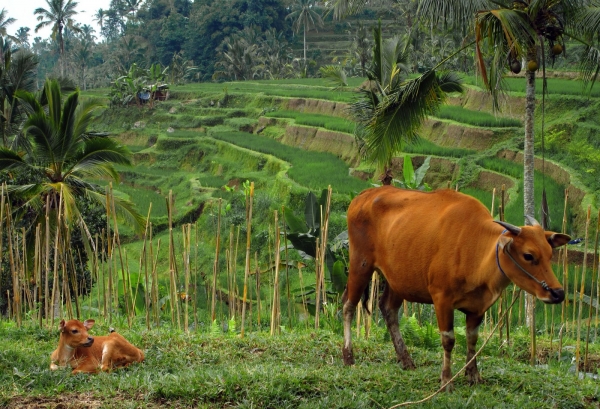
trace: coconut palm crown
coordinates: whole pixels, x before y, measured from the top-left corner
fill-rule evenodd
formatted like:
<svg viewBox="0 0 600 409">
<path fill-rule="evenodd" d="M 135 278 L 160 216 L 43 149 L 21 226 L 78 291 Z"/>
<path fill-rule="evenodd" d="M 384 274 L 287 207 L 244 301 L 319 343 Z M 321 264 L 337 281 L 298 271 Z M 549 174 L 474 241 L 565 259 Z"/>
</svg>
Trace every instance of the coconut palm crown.
<svg viewBox="0 0 600 409">
<path fill-rule="evenodd" d="M 12 174 L 28 175 L 28 183 L 9 186 L 8 194 L 20 199 L 21 207 L 15 210 L 17 214 L 32 213 L 36 215 L 29 228 L 33 228 L 38 223 L 44 224 L 46 212 L 56 213 L 60 208 L 60 215 L 67 225 L 79 225 L 83 223 L 78 205 L 81 199 L 87 199 L 106 207 L 106 197 L 102 188 L 90 181 L 100 178 L 118 181 L 119 176 L 113 164 L 131 165 L 131 155 L 128 149 L 109 137 L 87 134 L 86 130 L 93 118 L 93 111 L 101 105 L 91 99 L 80 103 L 78 90 L 66 97 L 63 104 L 59 83 L 55 80 L 47 80 L 40 94 L 22 91 L 17 92 L 17 96 L 26 110 L 27 118 L 23 126 L 24 140 L 17 151 L 4 147 L 0 148 L 0 171 L 7 171 Z M 144 224 L 144 218 L 138 214 L 131 203 L 115 197 L 116 211 L 140 232 Z"/>
</svg>

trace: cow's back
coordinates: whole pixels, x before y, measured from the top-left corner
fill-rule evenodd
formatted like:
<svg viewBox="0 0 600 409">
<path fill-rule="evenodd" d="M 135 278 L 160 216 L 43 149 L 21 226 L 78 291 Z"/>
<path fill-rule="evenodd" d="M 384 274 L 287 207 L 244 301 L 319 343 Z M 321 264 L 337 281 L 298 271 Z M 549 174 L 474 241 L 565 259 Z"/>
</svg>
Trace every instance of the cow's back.
<svg viewBox="0 0 600 409">
<path fill-rule="evenodd" d="M 492 237 L 497 228 L 486 208 L 474 198 L 448 189 L 431 192 L 405 190 L 387 186 L 366 190 L 354 199 L 348 210 L 348 228 L 351 253 L 361 262 L 371 264 L 373 268 L 382 272 L 394 290 L 407 296 L 410 301 L 430 302 L 429 287 L 436 274 L 454 275 L 459 265 L 478 265 L 481 252 L 474 247 L 484 238 Z"/>
</svg>

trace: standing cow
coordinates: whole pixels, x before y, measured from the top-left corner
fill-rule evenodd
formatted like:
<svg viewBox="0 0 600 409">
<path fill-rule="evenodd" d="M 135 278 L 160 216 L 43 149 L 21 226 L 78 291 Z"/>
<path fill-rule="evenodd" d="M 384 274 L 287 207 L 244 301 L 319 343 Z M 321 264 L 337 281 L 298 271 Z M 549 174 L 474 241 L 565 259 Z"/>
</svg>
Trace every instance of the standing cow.
<svg viewBox="0 0 600 409">
<path fill-rule="evenodd" d="M 545 231 L 533 218 L 528 219 L 533 226 L 518 227 L 504 222 L 494 221 L 487 209 L 475 198 L 450 190 L 426 192 L 404 190 L 389 186 L 365 190 L 352 201 L 348 210 L 348 230 L 350 246 L 349 278 L 343 298 L 344 332 L 343 358 L 346 365 L 354 364 L 351 337 L 351 323 L 358 303 L 370 281 L 373 271 L 377 271 L 385 277 L 387 286 L 379 302 L 379 307 L 386 322 L 398 359 L 406 370 L 415 367 L 399 331 L 398 312 L 403 301 L 434 304 L 444 352 L 441 380 L 442 386 L 451 379 L 451 354 L 455 341 L 453 326 L 454 309 L 466 314 L 467 362 L 474 356 L 479 327 L 485 312 L 498 298 L 511 281 L 547 304 L 555 304 L 564 301 L 564 290 L 553 273 L 551 266 L 552 249 L 566 244 L 570 239 L 568 235 Z M 471 383 L 482 382 L 475 359 L 466 369 L 466 376 Z"/>
</svg>

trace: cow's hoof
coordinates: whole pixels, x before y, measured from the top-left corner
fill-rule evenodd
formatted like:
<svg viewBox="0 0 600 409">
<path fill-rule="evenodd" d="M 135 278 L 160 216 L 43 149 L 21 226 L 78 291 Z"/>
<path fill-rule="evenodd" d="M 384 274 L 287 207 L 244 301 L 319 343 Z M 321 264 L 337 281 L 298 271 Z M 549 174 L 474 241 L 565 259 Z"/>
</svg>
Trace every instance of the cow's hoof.
<svg viewBox="0 0 600 409">
<path fill-rule="evenodd" d="M 465 375 L 469 384 L 472 385 L 479 384 L 483 383 L 483 380 L 481 376 L 478 371 L 476 371 L 472 373 L 467 372 Z"/>
<path fill-rule="evenodd" d="M 441 388 L 442 386 L 444 392 L 448 393 L 452 393 L 454 391 L 454 387 L 453 382 L 449 382 L 449 378 L 448 380 L 442 380 L 441 384 Z"/>
</svg>

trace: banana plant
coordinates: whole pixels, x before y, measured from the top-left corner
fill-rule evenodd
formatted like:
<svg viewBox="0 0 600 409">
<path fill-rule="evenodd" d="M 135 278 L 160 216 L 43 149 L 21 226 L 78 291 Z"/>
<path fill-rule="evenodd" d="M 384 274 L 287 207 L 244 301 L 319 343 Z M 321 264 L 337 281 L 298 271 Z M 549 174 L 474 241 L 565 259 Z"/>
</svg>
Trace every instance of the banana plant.
<svg viewBox="0 0 600 409">
<path fill-rule="evenodd" d="M 317 199 L 316 195 L 312 192 L 308 192 L 305 202 L 304 219 L 295 215 L 291 210 L 287 209 L 284 214 L 287 228 L 287 238 L 290 243 L 292 248 L 298 251 L 302 258 L 312 260 L 316 259 L 316 254 L 317 240 L 320 236 L 321 232 L 322 209 L 326 206 L 327 190 L 323 190 L 321 197 Z M 327 291 L 329 296 L 334 297 L 343 293 L 347 279 L 347 266 L 345 254 L 347 254 L 348 244 L 348 238 L 347 231 L 343 231 L 326 246 L 325 255 L 325 264 L 328 272 L 327 278 L 331 284 L 331 288 Z M 309 295 L 315 291 L 310 290 L 304 295 Z"/>
<path fill-rule="evenodd" d="M 428 184 L 423 182 L 423 180 L 430 166 L 431 156 L 428 156 L 420 167 L 415 172 L 411 159 L 409 155 L 405 155 L 403 163 L 403 180 L 394 179 L 394 182 L 401 187 L 408 189 L 430 191 L 432 190 Z"/>
</svg>

